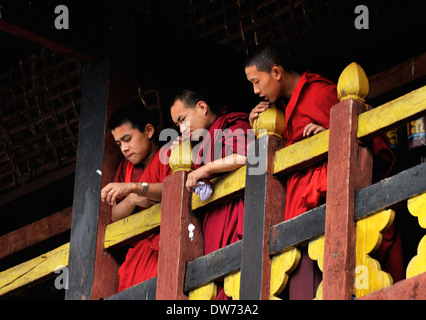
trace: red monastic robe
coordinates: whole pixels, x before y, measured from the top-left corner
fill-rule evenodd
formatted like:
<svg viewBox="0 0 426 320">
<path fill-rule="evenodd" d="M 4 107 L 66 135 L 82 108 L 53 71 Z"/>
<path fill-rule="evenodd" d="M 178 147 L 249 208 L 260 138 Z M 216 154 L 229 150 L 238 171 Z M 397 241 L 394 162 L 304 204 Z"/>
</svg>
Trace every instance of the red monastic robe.
<svg viewBox="0 0 426 320">
<path fill-rule="evenodd" d="M 247 144 L 254 139 L 254 135 L 252 131 L 248 131 L 251 127 L 248 120 L 248 114 L 240 112 L 226 113 L 226 109 L 222 109 L 218 114 L 216 119 L 209 129 L 209 134 L 212 139 L 205 139 L 200 143 L 194 167 L 196 169 L 209 162 L 235 153 L 246 156 L 247 154 Z M 218 206 L 206 212 L 203 223 L 203 229 L 205 245 L 205 254 L 208 254 L 219 249 L 242 239 L 243 235 L 244 205 L 244 197 L 240 196 L 224 204 Z M 219 285 L 217 299 L 228 299 L 224 293 L 223 287 Z"/>
<path fill-rule="evenodd" d="M 301 77 L 285 109 L 286 128 L 283 136 L 288 146 L 304 139 L 303 134 L 304 128 L 310 123 L 318 124 L 327 129 L 329 128 L 330 112 L 331 107 L 340 102 L 338 98 L 336 85 L 326 78 L 319 75 L 306 72 Z M 319 205 L 325 201 L 327 186 L 327 162 L 323 162 L 289 175 L 286 182 L 287 198 L 286 196 L 285 220 L 293 218 Z M 313 264 L 302 259 L 299 268 L 305 270 L 304 272 L 295 272 L 290 283 L 290 298 L 299 299 L 309 299 L 316 295 L 313 291 L 306 296 L 306 288 L 312 286 L 316 287 L 320 281 L 320 276 L 313 271 Z M 378 136 L 373 139 L 373 155 L 375 160 L 380 158 L 380 172 L 373 178 L 378 179 L 383 178 L 388 175 L 394 164 L 394 156 L 389 143 L 384 136 Z M 392 247 L 394 235 L 393 226 L 384 236 L 383 244 L 380 250 L 389 251 Z M 389 272 L 396 279 L 400 281 L 402 257 L 399 265 L 383 266 L 385 271 Z M 303 289 L 301 282 L 306 282 L 301 278 L 298 282 L 297 277 L 306 278 L 306 272 L 314 274 L 309 278 L 307 286 Z M 400 244 L 396 243 L 394 256 L 400 256 Z M 293 287 L 293 298 L 291 282 L 299 284 Z"/>
<path fill-rule="evenodd" d="M 159 246 L 159 231 L 131 245 L 128 251 L 124 262 L 120 267 L 118 272 L 119 276 L 119 292 L 139 283 L 154 277 L 157 275 L 157 270 Z M 160 161 L 160 151 L 158 151 L 148 165 L 145 170 L 139 166 L 135 166 L 125 158 L 119 166 L 113 182 L 135 182 L 162 183 L 165 177 L 172 173 L 170 167 L 164 161 Z M 135 211 L 137 212 L 144 209 L 138 207 Z"/>
<path fill-rule="evenodd" d="M 226 113 L 226 109 L 221 109 L 217 117 L 209 129 L 209 134 L 210 138 L 205 139 L 198 145 L 197 154 L 194 167 L 196 169 L 209 162 L 235 153 L 246 156 L 247 146 L 248 140 L 255 139 L 248 132 L 251 127 L 248 121 L 248 114 L 240 112 Z M 243 231 L 244 205 L 243 196 L 238 198 L 210 210 L 206 214 L 203 222 L 203 226 L 205 245 L 205 254 L 208 254 L 223 247 L 242 239 Z"/>
</svg>

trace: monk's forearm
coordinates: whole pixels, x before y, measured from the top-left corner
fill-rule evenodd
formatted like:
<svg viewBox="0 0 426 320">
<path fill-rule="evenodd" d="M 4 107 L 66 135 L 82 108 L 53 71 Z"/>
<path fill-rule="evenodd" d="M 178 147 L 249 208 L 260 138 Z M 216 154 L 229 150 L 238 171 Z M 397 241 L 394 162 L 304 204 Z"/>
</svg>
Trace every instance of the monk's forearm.
<svg viewBox="0 0 426 320">
<path fill-rule="evenodd" d="M 208 163 L 204 166 L 206 171 L 209 175 L 225 172 L 228 172 L 233 171 L 245 165 L 246 163 L 247 158 L 245 156 L 237 154 L 232 154 L 232 155 L 219 159 L 213 161 L 209 163 Z"/>
</svg>

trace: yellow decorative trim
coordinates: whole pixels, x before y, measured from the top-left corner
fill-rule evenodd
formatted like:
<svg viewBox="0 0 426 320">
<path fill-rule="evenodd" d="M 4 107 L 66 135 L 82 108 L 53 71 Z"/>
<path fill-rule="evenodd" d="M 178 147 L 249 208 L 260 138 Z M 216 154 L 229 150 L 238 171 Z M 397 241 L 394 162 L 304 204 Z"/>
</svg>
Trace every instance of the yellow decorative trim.
<svg viewBox="0 0 426 320">
<path fill-rule="evenodd" d="M 296 268 L 299 263 L 301 256 L 300 250 L 296 248 L 293 248 L 276 255 L 272 258 L 271 270 L 270 291 L 270 300 L 281 300 L 277 297 L 284 289 L 287 284 L 289 278 L 289 274 Z"/>
<path fill-rule="evenodd" d="M 426 272 L 426 234 L 421 240 L 418 246 L 417 253 L 417 255 L 412 258 L 407 267 L 406 274 L 406 279 L 416 276 L 425 272 Z"/>
<path fill-rule="evenodd" d="M 419 225 L 423 228 L 426 229 L 426 192 L 423 193 L 408 200 L 407 205 L 409 211 L 413 216 L 418 218 Z"/>
<path fill-rule="evenodd" d="M 282 138 L 284 132 L 285 126 L 285 118 L 284 113 L 282 109 L 277 107 L 276 104 L 271 102 L 269 107 L 263 112 L 259 114 L 258 118 L 254 120 L 253 127 L 256 137 L 261 137 L 265 135 L 274 135 L 280 138 Z"/>
<path fill-rule="evenodd" d="M 369 82 L 364 70 L 357 63 L 353 62 L 344 69 L 339 78 L 337 87 L 338 97 L 342 101 L 351 98 L 360 101 L 364 102 L 369 93 Z"/>
<path fill-rule="evenodd" d="M 321 271 L 323 271 L 324 246 L 325 239 L 324 235 L 320 236 L 320 237 L 313 240 L 309 242 L 308 249 L 308 254 L 311 260 L 317 261 L 318 266 Z M 322 300 L 322 281 L 317 288 L 316 296 L 313 300 Z"/>
<path fill-rule="evenodd" d="M 213 300 L 216 298 L 217 294 L 217 285 L 213 282 L 211 282 L 190 292 L 188 298 L 188 300 Z"/>
<path fill-rule="evenodd" d="M 426 234 L 421 240 L 418 246 L 417 255 L 412 258 L 407 267 L 406 274 L 406 278 L 410 278 L 420 274 L 426 272 Z M 413 216 L 418 218 L 419 225 L 423 228 L 426 228 L 426 191 L 420 195 L 414 197 L 408 200 L 407 206 L 409 211 Z"/>
<path fill-rule="evenodd" d="M 224 282 L 224 290 L 226 295 L 234 300 L 239 300 L 239 296 L 241 272 L 239 270 L 238 272 L 232 273 L 225 277 Z"/>
<path fill-rule="evenodd" d="M 371 110 L 363 113 L 358 116 L 358 123 L 357 138 L 362 138 L 372 134 L 380 130 L 391 129 L 397 124 L 412 116 L 419 114 L 424 111 L 426 111 L 426 86 L 425 86 L 407 94 Z"/>
<path fill-rule="evenodd" d="M 191 141 L 188 139 L 181 143 L 172 150 L 170 155 L 169 164 L 171 169 L 174 173 L 180 171 L 193 171 L 192 150 Z"/>
<path fill-rule="evenodd" d="M 359 220 L 356 225 L 356 258 L 355 281 L 355 289 L 356 297 L 358 298 L 370 293 L 392 285 L 393 283 L 392 277 L 387 273 L 381 270 L 380 264 L 368 255 L 377 250 L 381 243 L 382 239 L 382 235 L 392 224 L 396 213 L 392 210 L 383 210 Z"/>
<path fill-rule="evenodd" d="M 106 226 L 104 241 L 104 245 L 105 249 L 109 249 L 135 236 L 136 236 L 160 226 L 161 214 L 161 202 L 151 207 L 142 211 L 129 216 Z"/>
</svg>

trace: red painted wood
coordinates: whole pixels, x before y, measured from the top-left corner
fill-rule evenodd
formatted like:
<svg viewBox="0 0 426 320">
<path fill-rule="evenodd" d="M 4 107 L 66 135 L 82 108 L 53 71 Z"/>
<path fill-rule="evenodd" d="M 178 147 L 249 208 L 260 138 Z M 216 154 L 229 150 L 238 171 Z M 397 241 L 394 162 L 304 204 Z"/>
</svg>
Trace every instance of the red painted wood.
<svg viewBox="0 0 426 320">
<path fill-rule="evenodd" d="M 161 218 L 158 266 L 156 300 L 184 300 L 187 298 L 183 291 L 186 265 L 190 261 L 194 260 L 204 254 L 204 241 L 202 231 L 202 221 L 190 212 L 191 196 L 185 186 L 186 178 L 188 173 L 184 171 L 179 171 L 168 177 L 164 180 L 163 185 L 162 207 Z M 194 242 L 189 239 L 188 226 L 191 221 L 195 225 L 194 238 Z"/>
<path fill-rule="evenodd" d="M 356 138 L 358 114 L 365 111 L 365 107 L 362 103 L 349 99 L 336 105 L 331 109 L 330 120 L 330 133 L 328 165 L 327 200 L 326 215 L 323 284 L 323 299 L 351 299 L 354 280 L 355 256 L 355 233 L 354 210 L 354 190 L 371 184 L 372 168 L 372 155 L 367 148 L 360 147 Z"/>
<path fill-rule="evenodd" d="M 360 298 L 359 300 L 426 300 L 426 272 L 415 277 L 397 282 L 397 283 L 391 286 L 370 294 Z"/>
</svg>

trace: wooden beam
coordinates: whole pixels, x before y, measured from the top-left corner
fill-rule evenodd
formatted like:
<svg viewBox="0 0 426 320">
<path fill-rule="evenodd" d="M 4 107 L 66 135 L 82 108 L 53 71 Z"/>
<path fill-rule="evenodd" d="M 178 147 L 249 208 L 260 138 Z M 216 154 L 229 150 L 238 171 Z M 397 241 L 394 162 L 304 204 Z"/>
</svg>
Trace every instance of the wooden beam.
<svg viewBox="0 0 426 320">
<path fill-rule="evenodd" d="M 185 186 L 188 171 L 179 171 L 166 178 L 163 183 L 162 202 L 161 225 L 158 262 L 156 300 L 186 300 L 186 296 L 183 291 L 186 268 L 186 264 L 203 255 L 204 251 L 204 240 L 202 230 L 202 222 L 200 218 L 192 214 L 191 209 L 191 194 Z M 188 227 L 190 222 L 195 226 L 193 242 L 189 237 Z"/>
<path fill-rule="evenodd" d="M 390 68 L 369 77 L 370 91 L 368 98 L 372 99 L 383 94 L 399 87 L 424 76 L 426 76 L 426 52 L 419 55 Z"/>
<path fill-rule="evenodd" d="M 66 292 L 66 300 L 84 300 L 92 298 L 92 289 L 94 273 L 94 263 L 96 252 L 96 245 L 98 233 L 98 227 L 101 181 L 101 177 L 96 173 L 97 169 L 102 169 L 104 149 L 104 140 L 106 129 L 106 110 L 108 93 L 110 60 L 108 56 L 92 64 L 86 64 L 84 68 L 79 136 L 77 155 L 73 209 L 70 243 L 69 268 L 69 288 Z"/>
<path fill-rule="evenodd" d="M 355 191 L 355 219 L 359 219 L 375 212 L 389 208 L 394 205 L 405 200 L 422 193 L 426 190 L 426 163 L 423 163 L 402 172 L 396 175 L 381 181 L 373 185 Z"/>
<path fill-rule="evenodd" d="M 0 237 L 0 259 L 33 245 L 66 231 L 70 230 L 71 224 L 71 219 L 72 206 L 47 217 L 18 229 Z"/>
<path fill-rule="evenodd" d="M 405 95 L 371 110 L 360 115 L 358 121 L 358 127 L 357 138 L 361 139 L 370 137 L 371 136 L 385 131 L 395 127 L 402 123 L 406 123 L 411 120 L 419 117 L 423 114 L 426 114 L 426 85 Z"/>
<path fill-rule="evenodd" d="M 242 242 L 241 240 L 217 250 L 207 255 L 198 258 L 188 263 L 186 273 L 184 290 L 189 291 L 208 283 L 222 278 L 227 275 L 240 269 L 241 267 L 241 262 Z M 201 273 L 200 270 L 204 270 Z"/>
<path fill-rule="evenodd" d="M 275 225 L 271 227 L 271 235 L 269 243 L 269 253 L 271 256 L 289 248 L 297 246 L 324 233 L 325 231 L 325 219 L 326 205 L 324 204 L 316 208 L 310 210 L 294 218 Z"/>
<path fill-rule="evenodd" d="M 359 146 L 356 138 L 358 114 L 366 110 L 365 105 L 353 99 L 347 99 L 332 107 L 330 117 L 330 143 L 329 147 L 326 209 L 325 240 L 323 274 L 323 298 L 334 300 L 350 300 L 352 296 L 355 262 L 355 233 L 354 210 L 354 190 L 371 184 L 372 172 L 372 155 L 368 149 Z"/>
<path fill-rule="evenodd" d="M 242 250 L 241 266 L 240 299 L 245 300 L 250 300 L 269 299 L 270 289 L 271 260 L 268 246 L 270 235 L 271 226 L 276 224 L 284 220 L 284 213 L 286 194 L 284 184 L 277 179 L 273 174 L 274 155 L 276 150 L 281 149 L 284 145 L 284 141 L 276 136 L 269 135 L 261 137 L 248 147 L 248 154 L 258 154 L 266 158 L 258 163 L 265 166 L 256 169 L 263 170 L 264 174 L 250 174 L 250 168 L 259 165 L 247 163 L 246 185 L 244 203 L 245 201 L 244 232 Z M 259 151 L 255 152 L 258 147 Z"/>
<path fill-rule="evenodd" d="M 156 300 L 156 289 L 157 277 L 155 277 L 140 283 L 120 292 L 113 295 L 105 299 L 106 300 Z"/>
<path fill-rule="evenodd" d="M 57 269 L 67 266 L 69 250 L 69 242 L 59 247 L 40 256 L 4 271 L 0 273 L 0 296 L 12 293 L 41 281 L 48 277 L 52 276 Z"/>
<path fill-rule="evenodd" d="M 197 210 L 201 208 L 206 209 L 212 206 L 216 206 L 219 200 L 222 203 L 230 200 L 230 198 L 233 198 L 243 194 L 245 186 L 246 180 L 246 165 L 234 171 L 212 180 L 212 184 L 214 189 L 213 193 L 209 199 L 205 201 L 201 201 L 200 197 L 195 194 L 192 198 L 192 209 L 193 211 Z"/>
<path fill-rule="evenodd" d="M 106 226 L 105 237 L 104 243 L 105 249 L 113 249 L 127 245 L 140 239 L 147 236 L 159 228 L 161 216 L 161 202 L 149 208 Z"/>
<path fill-rule="evenodd" d="M 75 57 L 77 59 L 86 62 L 94 61 L 96 59 L 94 57 L 85 53 L 68 46 L 30 31 L 22 28 L 16 25 L 0 20 L 0 30 L 11 34 L 24 39 L 31 42 L 36 43 L 42 46 L 53 50 L 58 51 L 66 55 Z"/>
<path fill-rule="evenodd" d="M 329 130 L 320 133 L 309 138 L 296 143 L 275 152 L 274 174 L 285 174 L 299 170 L 311 165 L 319 161 L 326 159 L 328 150 L 329 140 Z"/>
</svg>

